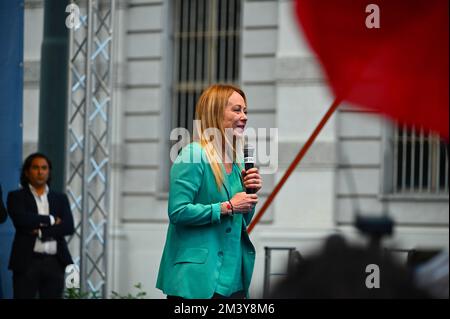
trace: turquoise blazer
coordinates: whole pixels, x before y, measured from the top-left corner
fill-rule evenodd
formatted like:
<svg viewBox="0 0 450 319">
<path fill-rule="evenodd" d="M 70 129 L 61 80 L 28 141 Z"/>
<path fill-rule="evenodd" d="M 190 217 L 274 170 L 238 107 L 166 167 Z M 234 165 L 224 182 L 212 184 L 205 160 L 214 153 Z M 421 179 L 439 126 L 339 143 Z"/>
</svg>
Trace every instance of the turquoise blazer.
<svg viewBox="0 0 450 319">
<path fill-rule="evenodd" d="M 185 298 L 211 298 L 216 290 L 223 259 L 223 251 L 227 243 L 226 232 L 230 231 L 230 218 L 237 218 L 238 224 L 234 223 L 234 231 L 241 237 L 242 267 L 242 285 L 247 295 L 253 271 L 255 259 L 255 249 L 250 240 L 246 229 L 253 217 L 254 211 L 244 214 L 236 214 L 232 217 L 220 215 L 220 203 L 229 200 L 224 185 L 219 192 L 211 167 L 205 153 L 200 144 L 195 142 L 188 145 L 182 150 L 171 168 L 168 213 L 170 222 L 168 228 L 166 241 L 160 265 L 156 287 L 161 290 L 167 295 L 179 296 Z M 233 197 L 235 193 L 245 191 L 240 179 L 228 179 L 226 174 L 225 184 L 232 182 L 234 185 L 225 185 L 228 191 L 233 190 L 229 197 Z M 234 174 L 240 173 L 240 167 L 233 164 Z"/>
</svg>

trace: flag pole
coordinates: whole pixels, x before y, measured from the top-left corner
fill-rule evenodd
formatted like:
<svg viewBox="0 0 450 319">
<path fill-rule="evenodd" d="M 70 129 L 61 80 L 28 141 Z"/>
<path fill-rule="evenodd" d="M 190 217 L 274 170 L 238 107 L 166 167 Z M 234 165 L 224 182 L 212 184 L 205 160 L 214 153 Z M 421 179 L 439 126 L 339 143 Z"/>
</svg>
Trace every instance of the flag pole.
<svg viewBox="0 0 450 319">
<path fill-rule="evenodd" d="M 281 179 L 277 184 L 274 189 L 266 200 L 261 209 L 253 219 L 247 230 L 248 230 L 249 235 L 255 226 L 259 221 L 285 183 L 296 167 L 300 162 L 313 143 L 320 132 L 333 114 L 336 110 L 342 100 L 341 98 L 336 98 L 313 132 L 296 156 Z"/>
</svg>

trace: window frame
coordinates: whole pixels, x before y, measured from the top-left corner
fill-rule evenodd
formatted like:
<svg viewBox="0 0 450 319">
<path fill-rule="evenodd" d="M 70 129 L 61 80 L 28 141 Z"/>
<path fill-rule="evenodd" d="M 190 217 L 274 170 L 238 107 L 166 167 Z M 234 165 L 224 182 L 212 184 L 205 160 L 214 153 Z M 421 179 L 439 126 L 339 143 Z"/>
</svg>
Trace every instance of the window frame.
<svg viewBox="0 0 450 319">
<path fill-rule="evenodd" d="M 383 201 L 409 201 L 432 202 L 442 202 L 449 201 L 449 193 L 417 192 L 394 193 L 394 156 L 395 144 L 394 136 L 395 132 L 398 128 L 394 123 L 383 119 L 382 124 L 381 155 L 380 186 L 379 199 Z"/>
</svg>

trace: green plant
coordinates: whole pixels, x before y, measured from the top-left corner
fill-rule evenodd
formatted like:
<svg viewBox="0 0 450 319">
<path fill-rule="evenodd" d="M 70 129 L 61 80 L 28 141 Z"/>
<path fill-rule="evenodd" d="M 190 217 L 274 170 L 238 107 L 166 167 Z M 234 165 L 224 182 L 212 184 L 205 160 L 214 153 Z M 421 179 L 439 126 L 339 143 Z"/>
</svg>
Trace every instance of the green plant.
<svg viewBox="0 0 450 319">
<path fill-rule="evenodd" d="M 139 289 L 138 290 L 137 294 L 133 295 L 129 293 L 127 295 L 123 296 L 119 295 L 117 292 L 113 291 L 112 290 L 111 299 L 144 299 L 147 294 L 146 292 L 142 290 L 142 285 L 143 284 L 139 283 L 133 286 L 137 289 Z"/>
<path fill-rule="evenodd" d="M 65 292 L 64 299 L 101 299 L 97 291 L 91 292 L 81 292 L 81 289 L 77 288 L 68 288 Z M 133 294 L 129 293 L 126 295 L 121 295 L 113 290 L 111 293 L 110 299 L 143 299 L 148 294 L 142 290 L 142 285 L 143 284 L 139 283 L 133 286 L 138 289 L 137 293 L 133 295 Z"/>
<path fill-rule="evenodd" d="M 97 291 L 91 292 L 81 292 L 81 289 L 77 288 L 69 288 L 65 291 L 65 295 L 64 298 L 67 299 L 100 299 L 100 298 Z"/>
</svg>

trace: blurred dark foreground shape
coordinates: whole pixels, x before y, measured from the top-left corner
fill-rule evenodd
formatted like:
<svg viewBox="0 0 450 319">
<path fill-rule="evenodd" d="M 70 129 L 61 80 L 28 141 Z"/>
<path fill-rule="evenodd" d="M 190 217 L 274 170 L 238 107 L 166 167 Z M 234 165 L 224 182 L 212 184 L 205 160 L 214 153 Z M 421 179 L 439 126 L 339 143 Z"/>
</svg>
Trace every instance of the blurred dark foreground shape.
<svg viewBox="0 0 450 319">
<path fill-rule="evenodd" d="M 400 264 L 388 254 L 384 254 L 378 247 L 373 245 L 365 246 L 353 246 L 346 242 L 344 238 L 338 235 L 328 237 L 322 249 L 309 257 L 302 258 L 296 267 L 292 268 L 287 277 L 276 286 L 271 294 L 271 298 L 294 299 L 324 299 L 347 298 L 374 299 L 421 298 L 430 298 L 429 294 L 415 286 L 412 273 L 407 267 Z M 373 278 L 376 274 L 373 265 L 378 266 L 379 281 L 379 287 L 375 288 L 371 283 Z"/>
</svg>

